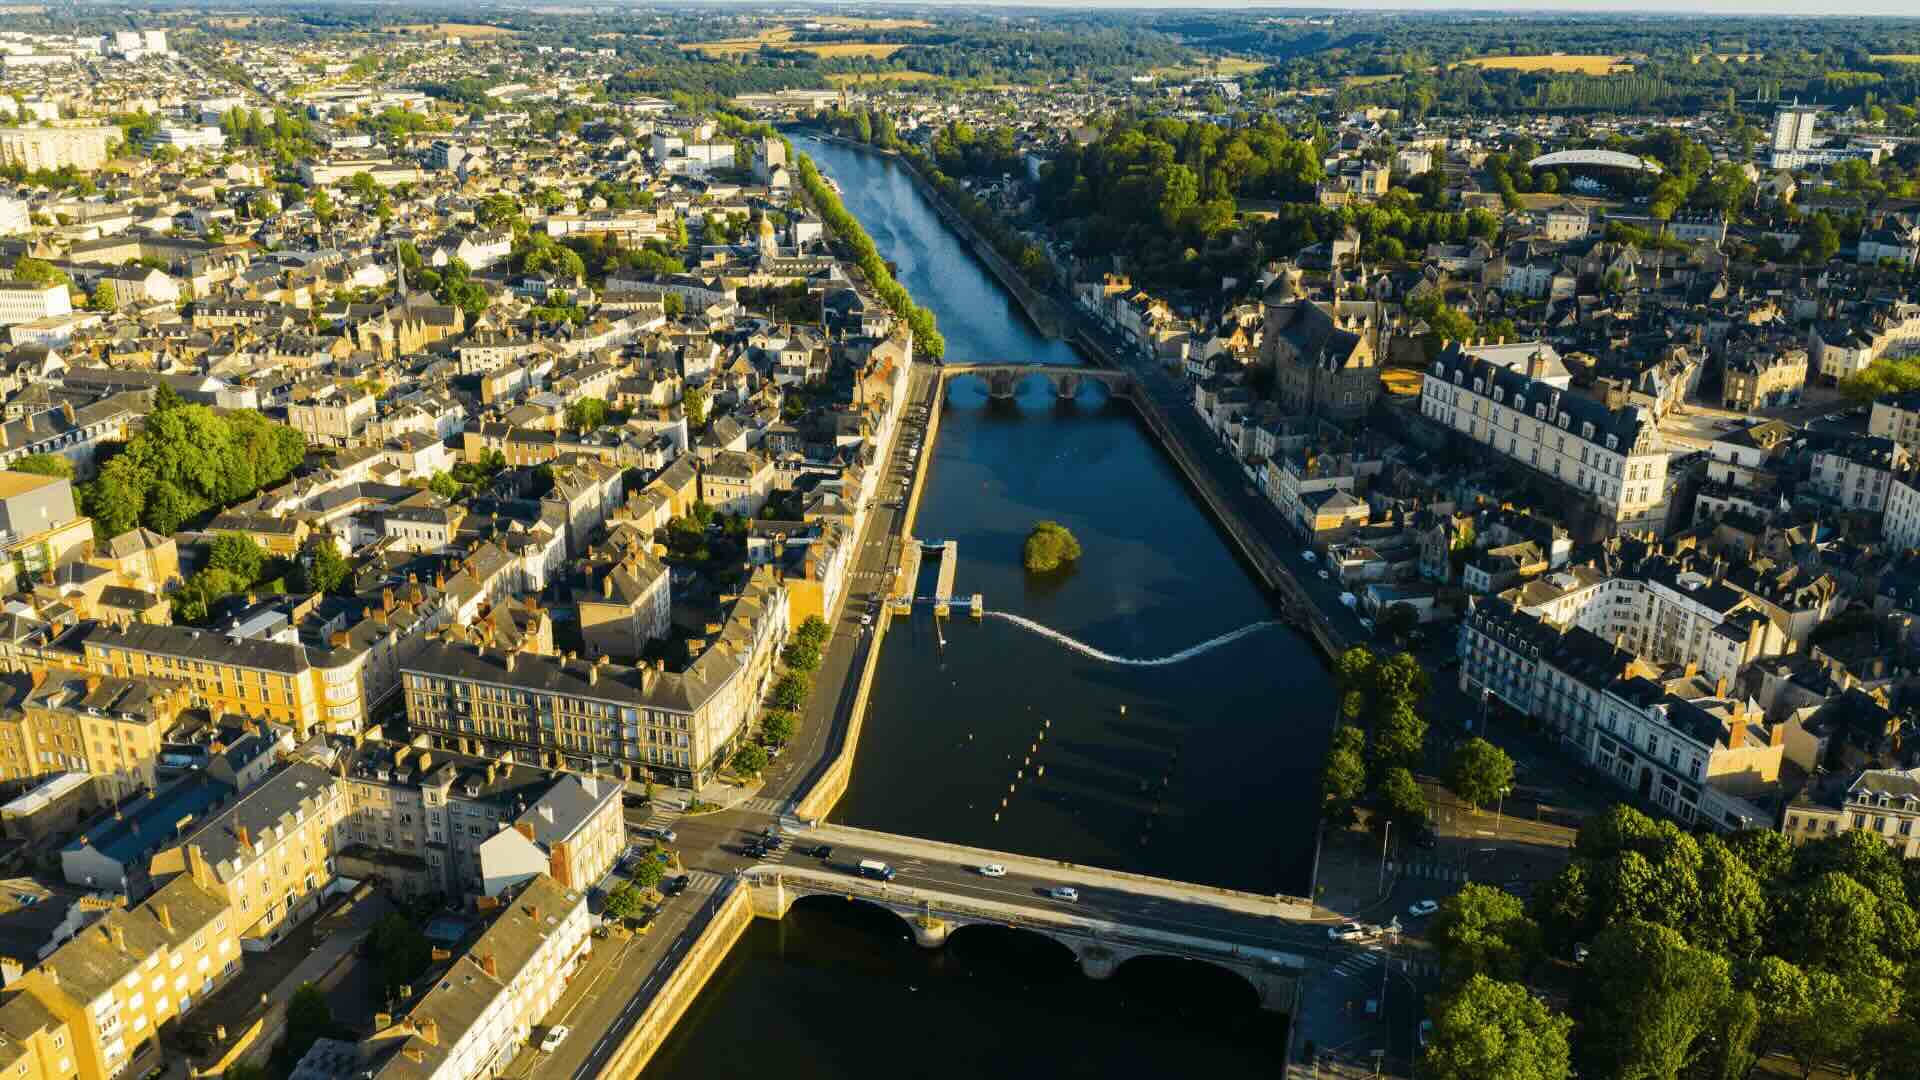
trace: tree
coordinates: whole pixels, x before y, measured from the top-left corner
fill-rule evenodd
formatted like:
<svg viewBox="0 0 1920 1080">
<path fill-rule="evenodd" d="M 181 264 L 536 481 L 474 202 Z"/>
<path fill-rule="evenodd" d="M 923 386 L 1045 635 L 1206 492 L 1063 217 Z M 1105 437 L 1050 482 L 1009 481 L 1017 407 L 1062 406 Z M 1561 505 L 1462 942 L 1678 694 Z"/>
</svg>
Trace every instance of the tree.
<svg viewBox="0 0 1920 1080">
<path fill-rule="evenodd" d="M 162 382 L 155 388 L 152 413 L 157 414 L 185 406 L 185 402 L 171 384 Z"/>
<path fill-rule="evenodd" d="M 761 728 L 762 738 L 775 745 L 783 745 L 792 738 L 797 726 L 797 718 L 794 712 L 784 709 L 774 709 L 765 713 L 762 718 Z"/>
<path fill-rule="evenodd" d="M 685 390 L 682 403 L 686 421 L 689 429 L 699 429 L 704 427 L 708 416 L 709 396 L 705 389 L 696 387 Z"/>
<path fill-rule="evenodd" d="M 377 959 L 377 965 L 385 992 L 390 999 L 399 996 L 399 988 L 410 985 L 431 963 L 432 945 L 405 914 L 394 912 L 383 917 L 370 931 L 372 953 Z"/>
<path fill-rule="evenodd" d="M 1409 828 L 1423 824 L 1427 815 L 1427 805 L 1423 791 L 1408 769 L 1396 766 L 1384 772 L 1378 791 L 1379 810 L 1390 823 Z"/>
<path fill-rule="evenodd" d="M 1395 640 L 1401 639 L 1418 627 L 1419 619 L 1417 611 L 1409 604 L 1403 602 L 1390 605 L 1378 618 L 1378 628 Z"/>
<path fill-rule="evenodd" d="M 1880 905 L 1872 893 L 1853 878 L 1834 870 L 1785 893 L 1779 900 L 1773 925 L 1772 937 L 1782 955 L 1805 966 L 1840 972 L 1862 971 L 1877 964 L 1881 956 L 1879 945 L 1884 925 L 1880 915 Z"/>
<path fill-rule="evenodd" d="M 782 658 L 787 667 L 795 671 L 810 672 L 817 670 L 821 659 L 819 647 L 808 641 L 796 638 L 789 641 L 783 651 Z"/>
<path fill-rule="evenodd" d="M 657 846 L 652 850 L 646 853 L 644 858 L 634 866 L 631 877 L 632 883 L 642 889 L 651 889 L 657 887 L 664 877 L 664 865 L 657 856 L 660 850 Z"/>
<path fill-rule="evenodd" d="M 609 891 L 605 899 L 605 913 L 609 916 L 620 919 L 636 918 L 644 913 L 646 906 L 645 898 L 633 881 L 622 883 Z M 654 862 L 651 858 L 647 858 L 641 863 Z"/>
<path fill-rule="evenodd" d="M 777 680 L 772 690 L 772 698 L 774 705 L 782 709 L 797 710 L 804 705 L 811 691 L 811 679 L 806 673 L 790 671 Z"/>
<path fill-rule="evenodd" d="M 1438 955 L 1455 979 L 1464 980 L 1477 974 L 1499 979 L 1515 979 L 1523 975 L 1540 955 L 1540 929 L 1526 913 L 1520 900 L 1503 890 L 1483 884 L 1468 883 L 1461 891 L 1443 901 L 1430 929 L 1430 937 Z"/>
<path fill-rule="evenodd" d="M 88 306 L 94 311 L 114 311 L 117 307 L 117 298 L 115 286 L 111 281 L 102 280 L 96 286 L 89 300 Z"/>
<path fill-rule="evenodd" d="M 432 492 L 449 500 L 457 499 L 462 491 L 462 485 L 450 475 L 444 472 L 435 472 L 431 478 L 428 487 Z"/>
<path fill-rule="evenodd" d="M 296 586 L 300 591 L 318 593 L 338 593 L 351 578 L 351 565 L 338 552 L 329 534 L 322 534 L 309 542 L 296 563 Z"/>
<path fill-rule="evenodd" d="M 592 431 L 605 423 L 609 410 L 608 402 L 598 398 L 588 397 L 571 403 L 566 410 L 565 419 L 568 426 L 578 432 Z"/>
<path fill-rule="evenodd" d="M 1731 988 L 1726 960 L 1688 944 L 1676 930 L 1634 919 L 1597 934 L 1583 967 L 1585 976 L 1578 988 L 1584 1006 L 1581 1051 L 1583 1075 L 1675 1080 L 1697 1054 L 1702 1038 L 1712 1032 Z"/>
<path fill-rule="evenodd" d="M 313 982 L 303 982 L 288 999 L 285 1021 L 285 1042 L 279 1051 L 285 1060 L 296 1064 L 319 1038 L 327 1037 L 334 1031 L 335 1021 L 331 1008 L 324 993 Z"/>
<path fill-rule="evenodd" d="M 1024 543 L 1023 558 L 1025 567 L 1029 573 L 1045 573 L 1057 570 L 1079 558 L 1082 552 L 1077 540 L 1068 529 L 1054 521 L 1044 520 L 1034 525 Z"/>
<path fill-rule="evenodd" d="M 1478 973 L 1433 1008 L 1433 1030 L 1419 1072 L 1435 1080 L 1561 1080 L 1570 1075 L 1569 1018 L 1557 1014 L 1517 983 L 1496 981 Z"/>
<path fill-rule="evenodd" d="M 1422 754 L 1427 725 L 1410 704 L 1400 701 L 1393 704 L 1375 721 L 1370 746 L 1370 752 L 1374 767 L 1381 770 L 1410 765 L 1418 762 Z"/>
<path fill-rule="evenodd" d="M 23 284 L 39 286 L 60 285 L 70 285 L 73 281 L 68 274 L 44 260 L 24 255 L 16 261 L 11 271 L 12 280 Z"/>
<path fill-rule="evenodd" d="M 229 532 L 217 536 L 209 547 L 207 567 L 226 571 L 248 584 L 258 581 L 267 559 L 267 552 L 245 534 Z"/>
<path fill-rule="evenodd" d="M 1503 796 L 1510 791 L 1514 775 L 1514 762 L 1503 750 L 1483 738 L 1475 737 L 1461 744 L 1455 751 L 1447 773 L 1447 787 L 1470 806 L 1478 808 Z"/>
<path fill-rule="evenodd" d="M 1356 727 L 1346 723 L 1335 729 L 1323 768 L 1322 783 L 1323 815 L 1328 821 L 1344 824 L 1352 820 L 1352 809 L 1365 793 L 1367 772 L 1364 750 L 1365 735 Z"/>
<path fill-rule="evenodd" d="M 739 748 L 734 754 L 731 762 L 733 767 L 737 772 L 750 776 L 756 775 L 767 766 L 769 760 L 767 752 L 762 746 L 754 743 L 747 743 Z"/>
<path fill-rule="evenodd" d="M 72 462 L 61 454 L 43 453 L 30 454 L 16 460 L 7 468 L 11 471 L 53 477 L 70 480 L 74 477 Z"/>
<path fill-rule="evenodd" d="M 1802 233 L 1799 248 L 1805 262 L 1812 264 L 1824 263 L 1836 254 L 1841 243 L 1838 231 L 1829 215 L 1823 211 L 1808 219 Z"/>
<path fill-rule="evenodd" d="M 830 634 L 830 628 L 824 619 L 818 614 L 811 614 L 793 631 L 793 637 L 819 647 L 824 645 Z"/>
</svg>

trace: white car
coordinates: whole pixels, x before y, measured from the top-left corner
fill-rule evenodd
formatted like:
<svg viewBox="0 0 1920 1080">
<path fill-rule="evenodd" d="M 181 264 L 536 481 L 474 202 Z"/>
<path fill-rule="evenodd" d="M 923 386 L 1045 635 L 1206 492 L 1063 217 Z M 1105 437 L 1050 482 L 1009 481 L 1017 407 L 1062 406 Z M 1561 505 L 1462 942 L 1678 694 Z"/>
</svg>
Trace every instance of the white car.
<svg viewBox="0 0 1920 1080">
<path fill-rule="evenodd" d="M 1077 902 L 1079 898 L 1076 888 L 1064 886 L 1056 886 L 1049 889 L 1047 895 L 1053 899 L 1065 902 Z"/>
<path fill-rule="evenodd" d="M 1316 553 L 1310 550 L 1302 550 L 1301 555 L 1303 560 L 1309 563 L 1313 563 L 1317 561 L 1317 557 Z"/>
<path fill-rule="evenodd" d="M 1438 903 L 1431 899 L 1425 899 L 1410 905 L 1409 912 L 1410 917 L 1423 917 L 1432 915 L 1438 911 Z"/>
<path fill-rule="evenodd" d="M 1005 877 L 1006 871 L 1003 865 L 997 864 L 988 864 L 978 867 L 978 873 L 983 876 L 995 878 Z"/>
<path fill-rule="evenodd" d="M 1371 632 L 1375 629 L 1375 623 L 1371 618 L 1361 617 L 1358 621 L 1364 630 Z"/>
<path fill-rule="evenodd" d="M 548 1030 L 547 1034 L 541 1039 L 540 1050 L 545 1053 L 552 1053 L 563 1043 L 570 1033 L 569 1028 L 565 1025 L 556 1025 Z"/>
<path fill-rule="evenodd" d="M 1339 941 L 1354 941 L 1361 940 L 1368 936 L 1368 932 L 1365 926 L 1357 922 L 1348 922 L 1337 926 L 1329 927 L 1327 932 L 1330 940 Z"/>
<path fill-rule="evenodd" d="M 1323 569 L 1318 571 L 1319 578 L 1323 580 L 1330 580 L 1330 575 L 1329 571 Z"/>
<path fill-rule="evenodd" d="M 864 626 L 871 626 L 873 623 L 872 615 L 863 613 L 860 617 L 861 624 Z"/>
</svg>

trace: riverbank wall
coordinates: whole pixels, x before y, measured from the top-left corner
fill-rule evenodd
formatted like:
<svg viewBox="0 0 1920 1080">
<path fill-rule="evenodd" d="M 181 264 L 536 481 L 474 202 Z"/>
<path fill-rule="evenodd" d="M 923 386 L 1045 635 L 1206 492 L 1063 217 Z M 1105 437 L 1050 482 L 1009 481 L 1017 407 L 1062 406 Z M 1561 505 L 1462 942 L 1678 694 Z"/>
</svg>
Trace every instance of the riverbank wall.
<svg viewBox="0 0 1920 1080">
<path fill-rule="evenodd" d="M 934 209 L 945 225 L 965 240 L 972 252 L 1014 298 L 1033 325 L 1048 337 L 1066 339 L 1071 321 L 1051 298 L 1033 287 L 964 216 L 960 214 L 926 178 L 908 157 L 896 151 L 870 145 L 832 133 L 809 129 L 808 134 L 823 140 L 892 159 L 900 163 L 911 182 Z"/>
<path fill-rule="evenodd" d="M 721 886 L 723 892 L 710 901 L 714 906 L 703 928 L 680 960 L 673 964 L 661 991 L 654 996 L 599 1075 L 614 1077 L 637 1077 L 697 997 L 754 918 L 751 889 L 731 878 Z"/>
<path fill-rule="evenodd" d="M 866 640 L 841 743 L 833 750 L 832 757 L 805 794 L 795 802 L 793 815 L 807 821 L 823 821 L 849 787 L 868 703 L 884 639 L 893 617 L 891 605 L 884 603 Z M 911 538 L 937 439 L 942 415 L 940 379 L 937 372 L 929 375 L 932 391 L 918 400 L 929 408 L 922 453 L 916 465 L 899 524 L 897 543 Z M 914 582 L 908 581 L 905 586 L 910 594 Z"/>
</svg>

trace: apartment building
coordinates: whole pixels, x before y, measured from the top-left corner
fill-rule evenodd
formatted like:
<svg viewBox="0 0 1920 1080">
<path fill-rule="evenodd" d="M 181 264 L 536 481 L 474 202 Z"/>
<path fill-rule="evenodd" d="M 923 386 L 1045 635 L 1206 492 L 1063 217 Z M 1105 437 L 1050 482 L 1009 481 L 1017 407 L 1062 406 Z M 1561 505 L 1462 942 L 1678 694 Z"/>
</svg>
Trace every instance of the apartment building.
<svg viewBox="0 0 1920 1080">
<path fill-rule="evenodd" d="M 287 406 L 288 425 L 305 436 L 310 444 L 341 447 L 355 445 L 365 427 L 374 418 L 376 402 L 374 395 L 353 384 L 329 381 L 295 388 L 294 399 Z"/>
<path fill-rule="evenodd" d="M 88 1080 L 147 1075 L 164 1063 L 159 1031 L 206 1000 L 241 969 L 241 956 L 234 919 L 219 892 L 202 877 L 182 873 L 130 911 L 111 910 L 11 984 L 18 990 L 0 1010 L 0 1027 L 8 1037 L 0 1046 L 0 1062 L 9 1077 Z"/>
<path fill-rule="evenodd" d="M 0 326 L 9 326 L 65 316 L 72 314 L 70 293 L 66 284 L 54 283 L 41 285 L 12 281 L 0 281 Z"/>
<path fill-rule="evenodd" d="M 771 492 L 774 472 L 771 461 L 758 453 L 725 451 L 715 455 L 700 471 L 701 499 L 717 512 L 750 517 L 758 515 Z"/>
<path fill-rule="evenodd" d="M 1898 444 L 1911 454 L 1920 449 L 1920 390 L 1880 396 L 1872 403 L 1866 432 L 1869 436 L 1888 440 Z"/>
<path fill-rule="evenodd" d="M 665 638 L 671 623 L 671 574 L 667 566 L 638 543 L 628 548 L 616 563 L 587 565 L 588 589 L 576 595 L 582 637 L 591 654 L 637 663 L 649 642 Z"/>
<path fill-rule="evenodd" d="M 114 126 L 70 122 L 28 127 L 0 127 L 0 163 L 21 166 L 29 171 L 54 170 L 69 167 L 85 172 L 99 169 L 107 162 L 110 148 L 122 139 L 120 130 Z"/>
<path fill-rule="evenodd" d="M 1823 377 L 1832 382 L 1864 370 L 1877 360 L 1907 356 L 1920 351 L 1920 303 L 1897 300 L 1872 307 L 1854 316 L 1816 323 L 1809 331 L 1809 347 L 1813 363 Z"/>
<path fill-rule="evenodd" d="M 63 478 L 0 470 L 0 584 L 13 591 L 22 573 L 41 574 L 75 561 L 84 555 L 93 538 L 91 520 L 77 513 L 71 482 Z"/>
<path fill-rule="evenodd" d="M 1806 789 L 1787 807 L 1780 829 L 1795 844 L 1852 831 L 1871 832 L 1892 847 L 1897 857 L 1905 859 L 1920 857 L 1920 776 L 1920 769 L 1863 769 L 1839 783 L 1817 784 Z"/>
<path fill-rule="evenodd" d="M 1905 448 L 1887 439 L 1867 437 L 1814 454 L 1809 478 L 1811 487 L 1837 504 L 1841 509 L 1859 511 L 1878 516 L 1886 510 L 1894 476 L 1911 465 L 1910 456 Z"/>
<path fill-rule="evenodd" d="M 1455 343 L 1431 366 L 1422 386 L 1421 412 L 1426 418 L 1483 446 L 1495 454 L 1555 480 L 1588 502 L 1607 532 L 1665 532 L 1668 504 L 1666 476 L 1669 455 L 1645 410 L 1629 406 L 1611 409 L 1594 400 L 1571 392 L 1544 377 L 1555 360 L 1541 343 L 1517 348 L 1531 348 L 1524 361 L 1505 367 L 1505 355 L 1483 354 Z"/>
<path fill-rule="evenodd" d="M 1808 355 L 1805 349 L 1755 346 L 1726 357 L 1723 374 L 1722 407 L 1733 410 L 1749 411 L 1797 404 L 1806 381 L 1808 370 Z"/>
<path fill-rule="evenodd" d="M 288 929 L 317 911 L 323 890 L 335 877 L 334 856 L 348 832 L 349 800 L 345 785 L 323 768 L 297 761 L 282 767 L 152 858 L 151 874 L 157 879 L 172 873 L 185 873 L 222 898 L 232 910 L 236 935 L 248 949 L 264 949 L 279 941 Z"/>
<path fill-rule="evenodd" d="M 543 874 L 565 887 L 585 892 L 610 872 L 626 845 L 621 785 L 602 777 L 567 775 L 558 779 L 511 823 L 483 841 L 478 849 L 483 892 L 495 897 Z"/>
<path fill-rule="evenodd" d="M 409 731 L 429 734 L 436 746 L 534 765 L 592 774 L 605 761 L 629 779 L 653 778 L 695 788 L 707 782 L 743 733 L 769 682 L 776 653 L 786 634 L 788 607 L 784 586 L 765 568 L 756 570 L 702 650 L 683 672 L 667 672 L 661 664 L 638 667 L 495 649 L 444 640 L 430 641 L 402 663 Z"/>
<path fill-rule="evenodd" d="M 400 1017 L 376 1016 L 377 1032 L 362 1046 L 371 1067 L 361 1075 L 377 1080 L 472 1080 L 500 1075 L 521 1049 L 537 1023 L 552 1009 L 579 965 L 591 951 L 590 921 L 584 891 L 568 889 L 543 875 L 528 882 L 502 904 L 487 900 L 488 926 Z"/>
<path fill-rule="evenodd" d="M 189 704 L 189 693 L 183 684 L 140 678 L 111 677 L 54 670 L 10 677 L 0 683 L 0 784 L 12 785 L 63 771 L 91 774 L 105 798 L 117 800 L 157 786 L 156 767 L 166 734 Z"/>
<path fill-rule="evenodd" d="M 301 740 L 322 723 L 323 703 L 332 684 L 311 661 L 303 645 L 176 626 L 130 625 L 96 628 L 84 642 L 86 666 L 101 675 L 172 680 L 187 684 L 195 705 L 256 717 L 292 727 Z M 359 687 L 352 685 L 351 705 L 358 706 Z"/>
</svg>

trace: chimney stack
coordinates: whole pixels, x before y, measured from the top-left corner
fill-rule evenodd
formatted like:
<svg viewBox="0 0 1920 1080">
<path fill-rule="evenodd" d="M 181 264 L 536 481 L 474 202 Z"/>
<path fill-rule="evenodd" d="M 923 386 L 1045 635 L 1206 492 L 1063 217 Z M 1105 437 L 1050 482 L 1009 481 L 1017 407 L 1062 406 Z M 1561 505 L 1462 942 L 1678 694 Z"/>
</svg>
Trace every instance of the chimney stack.
<svg viewBox="0 0 1920 1080">
<path fill-rule="evenodd" d="M 165 930 L 171 931 L 173 926 L 168 905 L 164 903 L 154 905 L 156 917 Z"/>
<path fill-rule="evenodd" d="M 253 851 L 253 845 L 251 835 L 249 829 L 243 825 L 236 825 L 236 833 L 240 846 L 249 852 Z"/>
<path fill-rule="evenodd" d="M 498 971 L 496 959 L 492 952 L 487 952 L 481 956 L 480 961 L 483 971 L 491 978 L 498 978 Z"/>
</svg>

